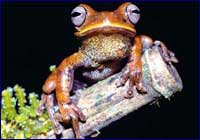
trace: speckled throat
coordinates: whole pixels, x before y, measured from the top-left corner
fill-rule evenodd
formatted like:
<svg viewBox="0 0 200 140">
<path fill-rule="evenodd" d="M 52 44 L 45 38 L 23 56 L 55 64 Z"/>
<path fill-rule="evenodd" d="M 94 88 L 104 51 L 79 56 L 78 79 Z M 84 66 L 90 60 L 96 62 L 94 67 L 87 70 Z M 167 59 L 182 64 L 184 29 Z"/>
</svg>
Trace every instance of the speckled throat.
<svg viewBox="0 0 200 140">
<path fill-rule="evenodd" d="M 82 46 L 80 49 L 83 53 L 89 57 L 94 61 L 98 63 L 105 62 L 105 61 L 114 60 L 126 57 L 129 53 L 130 48 L 131 44 L 131 39 L 128 37 L 124 35 L 118 34 L 111 34 L 109 35 L 100 34 L 84 39 L 83 42 Z"/>
</svg>

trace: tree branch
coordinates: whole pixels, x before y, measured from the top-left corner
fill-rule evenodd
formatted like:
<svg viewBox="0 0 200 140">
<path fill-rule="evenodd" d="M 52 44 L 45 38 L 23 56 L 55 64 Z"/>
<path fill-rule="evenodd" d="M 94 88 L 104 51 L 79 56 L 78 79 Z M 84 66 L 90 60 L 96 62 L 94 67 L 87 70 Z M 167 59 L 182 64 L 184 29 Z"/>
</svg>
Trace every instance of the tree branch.
<svg viewBox="0 0 200 140">
<path fill-rule="evenodd" d="M 115 81 L 119 74 L 116 74 L 104 80 L 99 82 L 92 86 L 80 91 L 75 95 L 71 97 L 74 102 L 80 107 L 83 112 L 87 117 L 87 121 L 84 123 L 80 123 L 80 128 L 82 136 L 88 136 L 104 127 L 130 113 L 151 102 L 155 101 L 163 95 L 165 98 L 169 98 L 174 93 L 182 90 L 182 82 L 176 70 L 172 64 L 166 64 L 163 59 L 159 51 L 159 47 L 154 47 L 151 49 L 146 50 L 142 57 L 143 65 L 143 84 L 147 90 L 148 94 L 138 94 L 136 90 L 133 88 L 134 93 L 134 97 L 130 99 L 125 99 L 124 96 L 128 88 L 128 82 L 122 87 L 117 88 L 115 85 Z M 71 128 L 67 128 L 62 134 L 62 138 L 74 138 L 74 134 Z M 40 136 L 37 138 L 57 138 L 53 131 L 49 131 L 46 136 Z"/>
</svg>

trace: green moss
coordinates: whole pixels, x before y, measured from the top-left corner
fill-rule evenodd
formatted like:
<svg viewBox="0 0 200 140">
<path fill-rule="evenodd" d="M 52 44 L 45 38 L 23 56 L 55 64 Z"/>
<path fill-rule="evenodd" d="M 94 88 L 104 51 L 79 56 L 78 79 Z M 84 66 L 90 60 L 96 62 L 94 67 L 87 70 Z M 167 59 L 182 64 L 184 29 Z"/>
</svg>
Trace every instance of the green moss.
<svg viewBox="0 0 200 140">
<path fill-rule="evenodd" d="M 9 87 L 6 89 L 2 91 L 2 96 L 1 117 L 1 137 L 5 139 L 6 138 L 19 138 L 17 139 L 24 138 L 28 138 L 35 137 L 38 135 L 43 134 L 52 129 L 52 125 L 47 113 L 48 112 L 44 112 L 41 116 L 36 115 L 36 110 L 39 104 L 38 94 L 34 93 L 29 93 L 28 96 L 28 101 L 26 101 L 26 98 L 27 94 L 25 93 L 25 89 L 24 89 L 18 85 L 15 85 L 13 88 Z"/>
</svg>

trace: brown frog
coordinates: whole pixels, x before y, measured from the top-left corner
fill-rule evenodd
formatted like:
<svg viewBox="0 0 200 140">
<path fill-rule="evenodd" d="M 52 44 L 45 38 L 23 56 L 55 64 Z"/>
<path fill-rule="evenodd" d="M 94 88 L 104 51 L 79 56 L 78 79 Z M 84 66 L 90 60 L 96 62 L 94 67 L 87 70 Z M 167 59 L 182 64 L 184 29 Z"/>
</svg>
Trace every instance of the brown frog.
<svg viewBox="0 0 200 140">
<path fill-rule="evenodd" d="M 38 114 L 41 114 L 43 109 L 46 107 L 51 120 L 52 121 L 54 130 L 56 134 L 61 134 L 63 130 L 62 125 L 58 122 L 67 122 L 72 121 L 72 125 L 75 132 L 76 138 L 81 138 L 78 122 L 79 120 L 86 121 L 86 118 L 79 108 L 71 102 L 69 97 L 73 87 L 75 86 L 74 77 L 74 72 L 80 68 L 81 68 L 83 77 L 94 82 L 104 79 L 113 74 L 121 71 L 120 77 L 117 79 L 116 86 L 123 86 L 129 78 L 131 80 L 128 92 L 126 93 L 125 97 L 129 98 L 133 96 L 132 89 L 135 86 L 139 93 L 146 93 L 141 81 L 142 77 L 142 66 L 141 57 L 143 50 L 150 47 L 154 44 L 160 46 L 163 54 L 163 58 L 168 62 L 175 62 L 177 61 L 173 53 L 168 50 L 162 42 L 158 41 L 153 42 L 153 41 L 150 37 L 143 35 L 136 35 L 135 24 L 140 20 L 140 10 L 136 5 L 127 2 L 122 4 L 115 11 L 107 11 L 97 12 L 89 6 L 85 4 L 81 4 L 72 10 L 71 17 L 73 23 L 76 29 L 75 36 L 81 39 L 82 43 L 79 51 L 65 58 L 56 69 L 56 70 L 51 73 L 43 85 L 43 89 L 42 100 L 38 109 Z M 56 113 L 54 108 L 55 106 L 54 100 L 57 101 L 59 113 Z M 54 99 L 54 95 L 51 93 L 55 90 L 56 94 L 56 98 Z M 120 63 L 126 63 L 123 65 Z"/>
</svg>

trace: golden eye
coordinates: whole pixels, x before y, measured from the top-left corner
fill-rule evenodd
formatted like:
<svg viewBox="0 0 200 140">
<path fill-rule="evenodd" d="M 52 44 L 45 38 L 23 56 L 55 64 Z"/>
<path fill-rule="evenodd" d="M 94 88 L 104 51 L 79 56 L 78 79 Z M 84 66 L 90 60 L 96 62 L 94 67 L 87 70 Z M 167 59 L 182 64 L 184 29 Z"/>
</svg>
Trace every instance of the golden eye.
<svg viewBox="0 0 200 140">
<path fill-rule="evenodd" d="M 129 4 L 126 9 L 126 14 L 128 18 L 131 23 L 135 24 L 139 21 L 140 17 L 140 12 L 139 14 L 140 10 L 137 6 L 133 4 Z"/>
<path fill-rule="evenodd" d="M 73 9 L 71 13 L 71 17 L 72 23 L 76 26 L 81 26 L 84 22 L 86 18 L 87 12 L 84 7 L 80 6 L 77 6 L 77 7 Z"/>
</svg>

